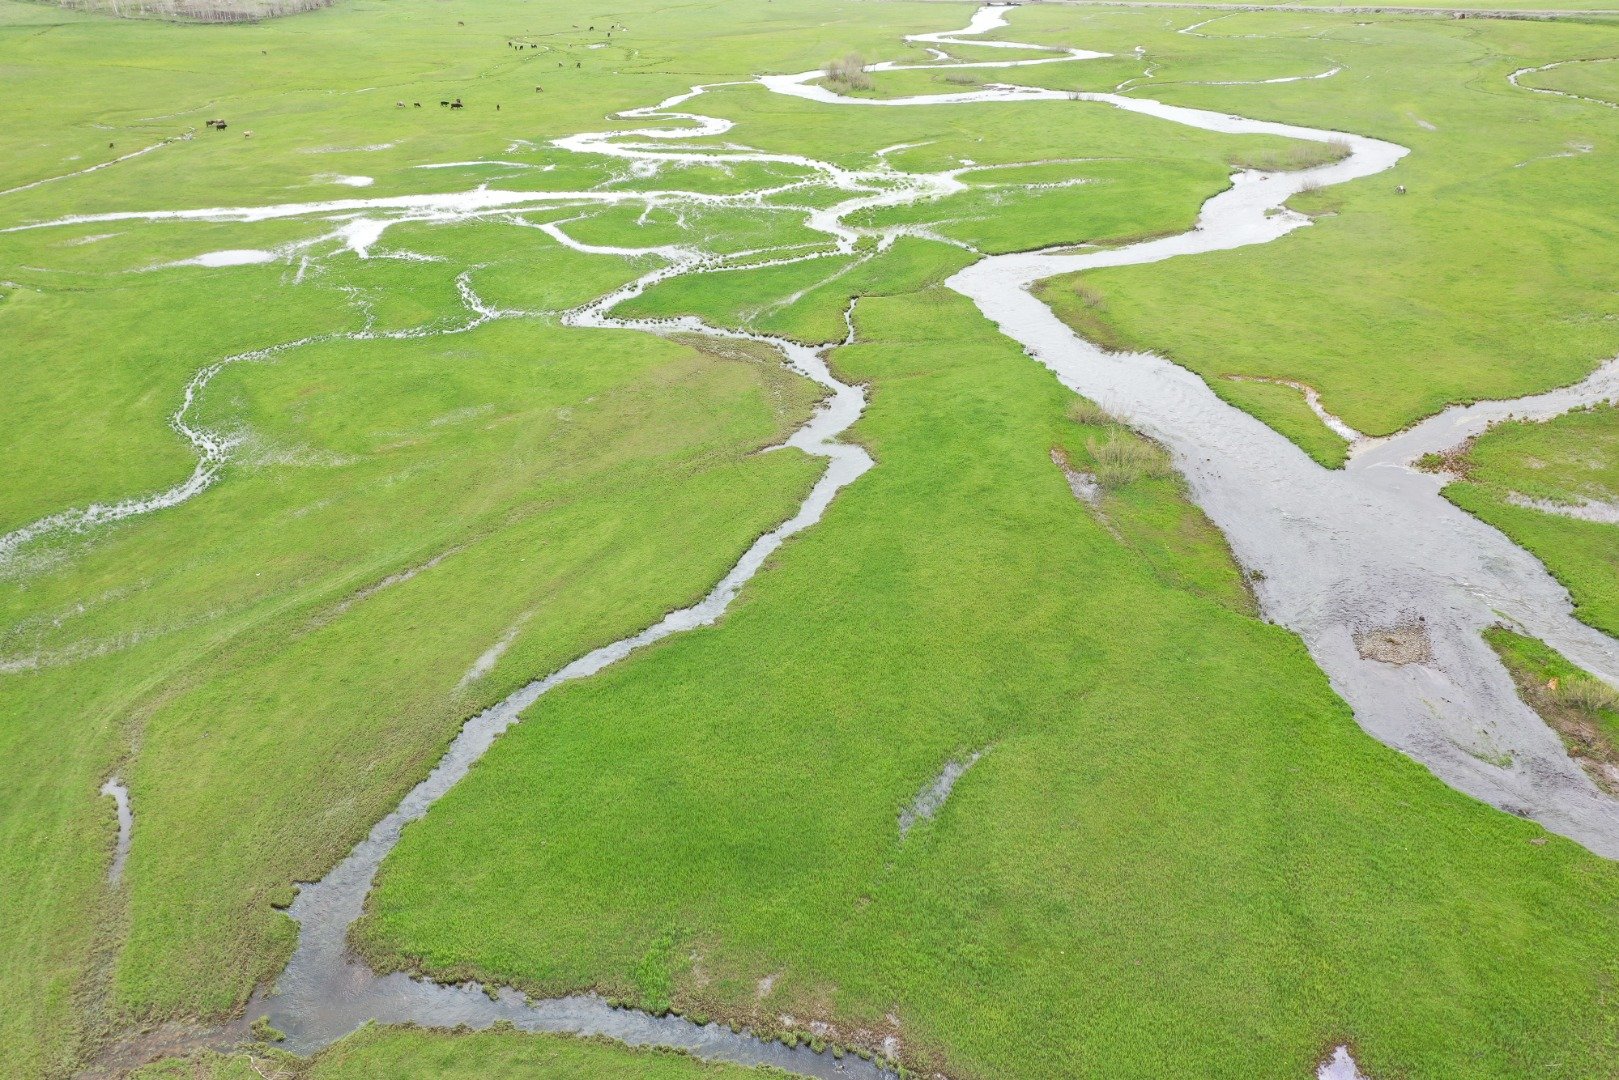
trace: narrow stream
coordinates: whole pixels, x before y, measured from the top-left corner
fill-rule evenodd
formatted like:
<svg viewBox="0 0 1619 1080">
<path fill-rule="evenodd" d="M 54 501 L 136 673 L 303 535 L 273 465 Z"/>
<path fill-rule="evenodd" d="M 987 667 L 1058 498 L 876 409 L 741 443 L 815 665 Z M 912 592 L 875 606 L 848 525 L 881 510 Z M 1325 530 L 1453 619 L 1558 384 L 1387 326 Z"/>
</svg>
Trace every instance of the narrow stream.
<svg viewBox="0 0 1619 1080">
<path fill-rule="evenodd" d="M 264 1015 L 287 1036 L 286 1048 L 301 1052 L 319 1049 L 369 1020 L 447 1027 L 485 1027 L 502 1019 L 526 1030 L 608 1035 L 632 1045 L 654 1044 L 684 1048 L 701 1057 L 746 1064 L 768 1064 L 809 1076 L 879 1078 L 892 1073 L 862 1059 L 769 1042 L 718 1024 L 698 1025 L 682 1018 L 613 1007 L 594 994 L 531 1002 L 509 987 L 490 993 L 478 985 L 445 986 L 397 973 L 381 977 L 347 951 L 347 931 L 361 913 L 381 861 L 396 844 L 402 829 L 457 783 L 522 712 L 557 685 L 590 676 L 647 645 L 676 633 L 714 623 L 783 540 L 817 522 L 836 493 L 874 464 L 864 449 L 835 441 L 863 411 L 864 392 L 832 377 L 821 350 L 788 341 L 709 327 L 692 318 L 650 323 L 613 319 L 606 310 L 668 271 L 660 270 L 567 316 L 573 325 L 687 332 L 763 342 L 778 348 L 791 368 L 831 391 L 813 415 L 785 444 L 826 459 L 829 464 L 794 517 L 756 540 L 729 573 L 698 604 L 672 612 L 646 630 L 588 653 L 551 675 L 531 683 L 468 722 L 433 771 L 340 863 L 319 882 L 302 887 L 289 913 L 301 926 L 296 952 L 272 990 L 249 1003 L 248 1017 Z"/>
<path fill-rule="evenodd" d="M 1027 290 L 1052 275 L 1266 243 L 1309 223 L 1282 205 L 1307 184 L 1329 185 L 1368 177 L 1393 167 L 1407 151 L 1392 143 L 1111 94 L 993 85 L 962 93 L 885 99 L 842 97 L 821 84 L 817 71 L 755 80 L 774 92 L 832 105 L 898 107 L 993 101 L 1070 100 L 1099 103 L 1211 131 L 1347 142 L 1352 152 L 1341 162 L 1298 173 L 1243 172 L 1205 205 L 1193 231 L 1116 249 L 1014 254 L 981 259 L 948 281 L 1066 385 L 1169 446 L 1197 502 L 1225 533 L 1243 566 L 1259 573 L 1258 592 L 1266 616 L 1298 633 L 1367 732 L 1417 759 L 1454 787 L 1559 832 L 1608 857 L 1619 857 L 1619 809 L 1568 758 L 1557 736 L 1519 700 L 1510 679 L 1479 634 L 1500 620 L 1542 639 L 1594 674 L 1619 682 L 1619 643 L 1574 620 L 1568 595 L 1533 557 L 1441 497 L 1442 480 L 1411 468 L 1417 456 L 1452 446 L 1506 415 L 1548 417 L 1591 402 L 1619 399 L 1619 360 L 1574 387 L 1524 399 L 1452 409 L 1392 438 L 1358 442 L 1344 471 L 1326 471 L 1272 429 L 1219 399 L 1199 377 L 1154 355 L 1107 353 L 1078 337 Z M 300 1053 L 326 1045 L 367 1021 L 482 1027 L 504 1019 L 523 1029 L 607 1035 L 630 1044 L 669 1044 L 717 1060 L 770 1064 L 808 1076 L 876 1078 L 890 1074 L 862 1059 L 833 1057 L 675 1018 L 617 1009 L 588 994 L 531 1003 L 513 989 L 441 985 L 396 973 L 380 977 L 347 951 L 347 934 L 400 831 L 459 781 L 505 729 L 550 689 L 601 670 L 649 643 L 714 621 L 784 539 L 816 522 L 837 492 L 872 466 L 864 450 L 836 441 L 860 415 L 864 394 L 832 376 L 823 349 L 705 325 L 694 319 L 638 321 L 613 318 L 612 307 L 671 276 L 720 271 L 727 260 L 678 246 L 623 250 L 572 240 L 562 222 L 533 226 L 581 253 L 658 256 L 665 265 L 562 317 L 570 325 L 741 338 L 770 344 L 790 366 L 829 391 L 829 398 L 786 444 L 828 460 L 826 470 L 794 517 L 758 539 L 705 599 L 538 680 L 470 720 L 433 771 L 326 877 L 301 889 L 290 911 L 301 928 L 296 953 L 276 984 L 249 1003 L 248 1018 L 266 1015 Z M 886 163 L 867 171 L 740 147 L 675 149 L 671 141 L 722 136 L 732 122 L 675 109 L 710 89 L 703 87 L 624 115 L 685 125 L 581 134 L 553 141 L 556 148 L 656 166 L 673 160 L 777 162 L 809 170 L 850 197 L 831 209 L 805 209 L 807 221 L 847 255 L 863 237 L 887 244 L 906 229 L 861 230 L 843 220 L 864 205 L 897 205 L 960 189 L 959 172 L 903 174 Z M 349 243 L 361 256 L 393 222 L 499 215 L 518 225 L 525 207 L 642 201 L 737 202 L 765 195 L 703 196 L 677 191 L 512 192 L 480 187 L 472 192 L 247 208 L 87 215 L 19 228 L 87 221 L 177 218 L 257 220 L 306 214 L 349 214 Z M 985 7 L 960 31 L 915 36 L 940 62 L 869 68 L 1010 67 L 1083 60 L 1107 54 L 998 41 L 962 41 L 1005 25 L 1004 8 Z M 1403 666 L 1361 658 L 1355 634 L 1414 624 L 1424 627 L 1433 659 Z M 995 46 L 1049 54 L 1032 59 L 965 64 L 950 61 L 939 45 Z M 1334 1077 L 1353 1067 L 1345 1051 L 1321 1068 Z"/>
<path fill-rule="evenodd" d="M 116 776 L 107 780 L 99 790 L 100 794 L 114 799 L 116 812 L 117 828 L 114 856 L 108 871 L 108 882 L 117 886 L 121 881 L 131 845 L 133 826 L 133 816 L 127 787 Z"/>
</svg>

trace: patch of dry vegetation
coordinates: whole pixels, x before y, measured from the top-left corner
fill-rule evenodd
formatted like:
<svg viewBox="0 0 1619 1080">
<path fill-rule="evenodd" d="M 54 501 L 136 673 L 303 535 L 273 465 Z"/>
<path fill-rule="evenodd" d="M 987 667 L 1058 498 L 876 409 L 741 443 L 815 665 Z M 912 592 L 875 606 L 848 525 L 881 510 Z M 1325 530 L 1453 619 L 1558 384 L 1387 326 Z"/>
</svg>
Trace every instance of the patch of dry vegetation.
<svg viewBox="0 0 1619 1080">
<path fill-rule="evenodd" d="M 1086 446 L 1095 464 L 1097 481 L 1104 490 L 1114 491 L 1138 480 L 1161 478 L 1171 475 L 1173 471 L 1168 452 L 1155 442 L 1132 433 L 1114 429 L 1104 441 L 1093 437 L 1087 439 Z"/>
<path fill-rule="evenodd" d="M 873 81 L 865 69 L 865 62 L 858 53 L 851 53 L 840 59 L 830 61 L 826 67 L 826 77 L 829 82 L 847 89 L 863 91 L 871 91 L 874 87 Z"/>
</svg>

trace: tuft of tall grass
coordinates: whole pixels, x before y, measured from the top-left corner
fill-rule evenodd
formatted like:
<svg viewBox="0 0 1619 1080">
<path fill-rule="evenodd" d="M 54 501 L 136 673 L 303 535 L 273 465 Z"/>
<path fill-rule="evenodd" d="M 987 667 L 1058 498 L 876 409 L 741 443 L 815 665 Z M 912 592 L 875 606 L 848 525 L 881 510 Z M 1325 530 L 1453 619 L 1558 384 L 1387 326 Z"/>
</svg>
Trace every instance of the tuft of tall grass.
<svg viewBox="0 0 1619 1080">
<path fill-rule="evenodd" d="M 1073 288 L 1074 293 L 1086 307 L 1094 309 L 1105 307 L 1105 298 L 1101 292 L 1084 280 L 1074 281 Z"/>
<path fill-rule="evenodd" d="M 1078 425 L 1090 427 L 1112 427 L 1118 423 L 1117 419 L 1096 403 L 1086 398 L 1076 398 L 1070 406 L 1067 413 L 1069 420 Z"/>
<path fill-rule="evenodd" d="M 1346 139 L 1336 138 L 1323 143 L 1299 140 L 1279 148 L 1243 151 L 1231 154 L 1227 160 L 1232 167 L 1270 172 L 1283 171 L 1296 171 L 1333 163 L 1348 156 L 1352 149 Z"/>
<path fill-rule="evenodd" d="M 1586 712 L 1619 711 L 1619 691 L 1605 683 L 1593 678 L 1572 677 L 1561 681 L 1552 694 L 1559 704 Z"/>
<path fill-rule="evenodd" d="M 850 53 L 841 59 L 830 61 L 826 67 L 826 76 L 829 81 L 851 89 L 860 90 L 870 90 L 874 88 L 873 81 L 864 69 L 866 63 L 858 53 Z"/>
<path fill-rule="evenodd" d="M 1168 453 L 1156 443 L 1135 434 L 1116 429 L 1111 431 L 1104 442 L 1092 437 L 1087 440 L 1087 448 L 1093 460 L 1098 484 L 1106 490 L 1116 490 L 1140 479 L 1164 477 L 1171 474 L 1172 468 Z"/>
</svg>

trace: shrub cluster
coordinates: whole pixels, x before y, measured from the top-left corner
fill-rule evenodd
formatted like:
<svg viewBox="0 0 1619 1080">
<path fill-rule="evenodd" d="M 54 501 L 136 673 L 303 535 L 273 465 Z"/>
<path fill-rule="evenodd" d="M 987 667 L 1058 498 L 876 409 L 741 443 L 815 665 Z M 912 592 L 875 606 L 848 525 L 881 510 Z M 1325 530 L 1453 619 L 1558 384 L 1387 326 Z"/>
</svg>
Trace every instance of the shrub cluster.
<svg viewBox="0 0 1619 1080">
<path fill-rule="evenodd" d="M 865 69 L 865 62 L 860 55 L 852 53 L 841 59 L 829 62 L 826 68 L 826 76 L 829 81 L 850 89 L 861 90 L 871 90 L 875 85 Z"/>
</svg>

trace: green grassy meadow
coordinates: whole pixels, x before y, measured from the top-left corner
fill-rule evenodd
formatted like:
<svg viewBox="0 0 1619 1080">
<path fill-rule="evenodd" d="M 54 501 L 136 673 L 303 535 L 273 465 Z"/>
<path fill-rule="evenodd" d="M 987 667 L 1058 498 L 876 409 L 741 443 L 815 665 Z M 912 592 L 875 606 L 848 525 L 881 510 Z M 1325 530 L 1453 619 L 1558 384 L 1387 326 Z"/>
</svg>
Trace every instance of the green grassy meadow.
<svg viewBox="0 0 1619 1080">
<path fill-rule="evenodd" d="M 1153 349 L 1204 375 L 1216 391 L 1244 408 L 1227 374 L 1289 379 L 1315 386 L 1329 410 L 1368 435 L 1388 434 L 1452 402 L 1515 396 L 1574 382 L 1619 351 L 1612 284 L 1616 271 L 1611 192 L 1619 157 L 1619 110 L 1533 93 L 1507 84 L 1516 68 L 1619 51 L 1619 28 L 1605 23 L 1475 21 L 1292 14 L 1233 14 L 1191 36 L 1171 32 L 1160 13 L 1113 12 L 1107 31 L 1087 39 L 1104 49 L 1145 42 L 1159 69 L 1137 92 L 1162 100 L 1374 135 L 1412 148 L 1393 172 L 1294 199 L 1315 222 L 1283 243 L 1082 275 L 1100 299 L 1093 312 L 1120 344 Z M 1257 78 L 1344 70 L 1332 78 L 1273 85 L 1215 86 L 1198 83 L 1227 78 L 1222 56 L 1234 46 L 1244 50 Z M 1032 23 L 1062 24 L 1061 9 L 1045 5 L 1030 12 Z M 1189 305 L 1200 312 L 1196 321 L 1172 317 Z M 1565 77 L 1562 67 L 1540 77 Z"/>
<path fill-rule="evenodd" d="M 965 24 L 971 4 L 713 0 L 695 7 L 355 0 L 279 20 L 204 26 L 0 0 L 0 66 L 10 95 L 0 161 L 0 536 L 62 511 L 152 495 L 185 482 L 198 458 L 173 421 L 191 381 L 218 364 L 181 419 L 229 444 L 211 485 L 180 505 L 80 531 L 51 531 L 0 557 L 0 1049 L 0 1076 L 67 1077 L 143 1025 L 228 1019 L 286 963 L 297 929 L 280 909 L 336 862 L 435 762 L 464 720 L 518 687 L 705 594 L 756 537 L 792 515 L 824 465 L 781 444 L 821 397 L 766 347 L 566 325 L 562 314 L 662 266 L 661 259 L 575 252 L 533 227 L 554 222 L 585 245 L 695 247 L 733 261 L 658 283 L 619 309 L 829 344 L 857 331 L 830 363 L 870 399 L 851 435 L 878 463 L 753 580 L 723 620 L 544 697 L 387 859 L 354 942 L 376 965 L 668 1008 L 871 1048 L 895 1036 L 906 1064 L 961 1080 L 1055 1076 L 1302 1077 L 1343 1042 L 1372 1077 L 1589 1077 L 1619 1070 L 1613 1010 L 1619 868 L 1463 796 L 1363 734 L 1294 637 L 1261 619 L 1242 572 L 1156 447 L 1065 391 L 941 282 L 982 254 L 1070 244 L 1112 245 L 1186 229 L 1236 166 L 1300 167 L 1317 151 L 1279 138 L 1219 136 L 1086 102 L 841 109 L 732 84 L 686 107 L 733 124 L 703 144 L 809 156 L 845 169 L 962 170 L 957 194 L 851 214 L 849 224 L 912 233 L 837 255 L 805 217 L 848 196 L 803 164 L 667 162 L 650 171 L 549 145 L 562 135 L 682 123 L 612 115 L 707 84 L 812 69 L 839 55 L 925 60 L 903 35 Z M 1018 82 L 1099 91 L 1152 71 L 1142 95 L 1386 137 L 1413 147 L 1395 173 L 1295 199 L 1314 224 L 1267 246 L 1045 283 L 1039 294 L 1089 338 L 1167 354 L 1332 468 L 1347 450 L 1291 387 L 1228 376 L 1299 380 L 1359 430 L 1387 433 L 1453 402 L 1574 382 L 1617 351 L 1613 206 L 1619 111 L 1507 85 L 1509 71 L 1619 51 L 1611 24 L 1235 12 L 1189 35 L 1209 11 L 1021 7 L 999 37 L 1110 50 L 1112 59 L 1018 70 Z M 1619 494 L 1612 409 L 1488 432 L 1450 496 L 1545 559 L 1594 625 L 1619 633 L 1614 528 L 1509 504 L 1508 492 L 1562 501 Z M 314 1058 L 180 1055 L 142 1077 L 603 1076 L 728 1078 L 758 1073 L 568 1038 L 368 1028 Z M 429 200 L 484 185 L 493 192 L 638 194 L 617 204 L 575 197 L 451 216 Z M 938 815 L 900 838 L 898 814 L 950 761 L 981 752 Z M 1614 98 L 1616 65 L 1591 62 L 1526 75 L 1525 84 Z M 418 200 L 361 258 L 335 235 L 377 200 Z M 124 880 L 107 882 L 116 825 L 103 780 L 128 784 L 136 822 Z M 335 202 L 262 220 L 60 218 Z M 961 91 L 932 72 L 886 72 L 871 95 Z M 1074 496 L 1058 462 L 1103 477 L 1095 505 Z M 227 249 L 275 253 L 249 266 L 177 265 Z M 1322 71 L 1334 78 L 1271 85 L 1208 85 Z"/>
<path fill-rule="evenodd" d="M 479 973 L 541 993 L 585 985 L 649 1006 L 752 1018 L 821 1016 L 855 1042 L 896 1028 L 914 1064 L 963 1076 L 1163 1074 L 1189 1058 L 1208 1076 L 1300 1076 L 1333 1039 L 1352 1039 L 1371 1075 L 1586 1075 L 1606 1068 L 1606 1022 L 1599 1000 L 1569 989 L 1604 985 L 1615 872 L 1571 846 L 1460 797 L 1358 731 L 1294 641 L 1232 604 L 1234 569 L 1216 546 L 1189 544 L 1154 568 L 1070 495 L 1047 455 L 1054 444 L 1084 463 L 1094 431 L 1064 419 L 1063 392 L 947 293 L 865 301 L 857 319 L 861 343 L 833 354 L 839 370 L 874 384 L 873 407 L 856 432 L 882 464 L 789 551 L 721 626 L 668 641 L 642 660 L 549 695 L 404 841 L 385 867 L 360 939 L 372 960 L 456 977 Z M 988 748 L 935 822 L 900 842 L 896 815 L 948 759 Z M 861 606 L 824 604 L 824 596 L 862 596 Z M 1174 503 L 1173 487 L 1136 498 Z"/>
</svg>

